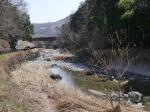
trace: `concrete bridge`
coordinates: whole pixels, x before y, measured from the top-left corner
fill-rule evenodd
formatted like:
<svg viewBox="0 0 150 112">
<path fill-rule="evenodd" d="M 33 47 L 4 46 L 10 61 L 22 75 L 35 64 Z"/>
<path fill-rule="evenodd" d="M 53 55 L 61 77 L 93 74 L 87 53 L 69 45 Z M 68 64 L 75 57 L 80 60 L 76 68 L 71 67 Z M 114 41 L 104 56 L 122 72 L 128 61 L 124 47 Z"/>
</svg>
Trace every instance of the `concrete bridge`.
<svg viewBox="0 0 150 112">
<path fill-rule="evenodd" d="M 42 48 L 40 47 L 45 48 L 52 48 L 54 42 L 54 40 L 55 42 L 57 37 L 37 37 L 39 38 L 35 38 L 34 37 L 33 42 L 35 45 L 35 47 Z"/>
</svg>

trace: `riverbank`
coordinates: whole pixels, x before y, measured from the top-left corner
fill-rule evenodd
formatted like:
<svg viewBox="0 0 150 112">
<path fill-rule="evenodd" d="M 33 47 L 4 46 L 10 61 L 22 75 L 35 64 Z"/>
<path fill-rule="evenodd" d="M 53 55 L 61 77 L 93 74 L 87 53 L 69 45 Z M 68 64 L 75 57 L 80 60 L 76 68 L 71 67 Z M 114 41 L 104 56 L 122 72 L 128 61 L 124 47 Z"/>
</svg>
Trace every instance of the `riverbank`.
<svg viewBox="0 0 150 112">
<path fill-rule="evenodd" d="M 93 111 L 109 109 L 110 108 L 105 105 L 101 106 L 100 104 L 104 104 L 101 102 L 97 103 L 94 99 L 90 97 L 78 90 L 76 90 L 70 89 L 60 85 L 55 81 L 53 81 L 50 77 L 50 71 L 47 69 L 51 67 L 50 66 L 44 63 L 33 62 L 29 62 L 29 63 L 24 64 L 17 70 L 11 73 L 13 74 L 12 81 L 13 82 L 19 86 L 21 88 L 22 88 L 24 94 L 20 94 L 20 96 L 23 100 L 25 105 L 28 107 L 28 111 L 41 112 L 47 112 L 52 111 L 59 112 L 59 111 L 63 112 L 67 112 L 72 111 L 70 112 L 77 111 L 77 110 L 82 112 L 82 108 L 85 112 L 85 110 L 89 111 Z"/>
<path fill-rule="evenodd" d="M 20 90 L 14 83 L 13 84 L 10 80 L 12 76 L 11 72 L 14 67 L 16 67 L 13 65 L 20 64 L 22 62 L 35 59 L 38 55 L 38 50 L 34 49 L 35 50 L 25 51 L 20 51 L 6 54 L 2 55 L 0 55 L 0 111 L 5 112 L 27 112 L 27 110 L 26 108 L 20 99 L 18 98 L 17 91 L 21 91 Z"/>
<path fill-rule="evenodd" d="M 106 81 L 106 77 L 97 77 L 97 75 L 87 74 L 89 70 L 90 71 L 96 71 L 97 73 L 97 69 L 92 68 L 81 63 L 72 63 L 72 55 L 64 53 L 62 53 L 58 50 L 56 50 L 52 57 L 54 57 L 54 59 L 57 59 L 57 57 L 63 57 L 62 59 L 63 59 L 65 60 L 56 60 L 51 60 L 51 63 L 58 66 L 67 72 L 67 74 L 72 74 L 72 77 L 76 84 L 81 88 L 87 91 L 91 90 L 98 91 L 97 93 L 99 92 L 106 93 L 106 88 L 108 83 L 104 82 Z M 128 70 L 131 72 L 125 73 L 133 79 L 134 78 L 136 78 L 140 80 L 140 82 L 136 80 L 135 81 L 133 80 L 132 82 L 132 80 L 126 85 L 125 89 L 127 89 L 131 87 L 132 85 L 134 91 L 138 91 L 142 93 L 144 96 L 143 100 L 144 108 L 145 110 L 150 111 L 149 104 L 149 94 L 145 94 L 146 92 L 148 93 L 149 91 L 149 83 L 146 76 L 145 78 L 144 74 L 142 78 L 141 75 L 134 73 L 134 71 L 130 71 L 133 65 L 134 65 L 136 69 L 136 66 L 140 65 L 141 66 L 140 70 L 141 69 L 146 66 L 142 64 L 144 63 L 143 62 L 147 65 L 146 69 L 148 66 L 148 63 L 146 63 L 145 62 L 149 54 L 147 50 L 146 51 L 138 50 L 134 55 L 140 54 L 134 63 L 135 64 L 130 65 L 130 69 Z M 109 84 L 110 89 L 115 92 L 119 90 L 118 83 L 117 81 L 110 81 Z M 46 56 L 45 58 L 51 57 L 52 56 L 46 55 L 45 55 Z M 129 81 L 125 81 L 126 84 Z M 64 57 L 67 58 L 65 59 L 64 58 Z M 53 49 L 52 51 L 54 52 Z M 117 92 L 115 95 L 116 96 Z M 143 56 L 144 54 L 144 58 Z M 136 65 L 135 63 L 136 61 Z M 144 71 L 143 73 L 145 73 Z M 128 80 L 130 80 L 129 78 Z M 93 93 L 95 94 L 95 92 Z M 124 85 L 124 82 L 123 83 Z"/>
<path fill-rule="evenodd" d="M 102 83 L 100 84 L 100 81 L 96 80 L 100 78 L 98 78 L 94 77 L 96 78 L 91 78 L 91 76 L 86 76 L 85 73 L 87 72 L 88 68 L 88 67 L 82 64 L 77 64 L 71 63 L 67 60 L 69 59 L 73 56 L 68 53 L 63 53 L 59 50 L 54 50 L 50 49 L 52 50 L 47 50 L 42 53 L 42 57 L 40 58 L 39 59 L 40 62 L 43 61 L 48 64 L 52 66 L 52 74 L 60 75 L 62 77 L 62 81 L 58 81 L 61 82 L 63 82 L 68 87 L 68 85 L 72 87 L 73 89 L 75 85 L 75 89 L 77 83 L 77 87 L 81 88 L 82 86 L 80 86 L 83 84 L 81 84 L 78 85 L 76 79 L 79 80 L 79 84 L 81 82 L 85 84 L 82 85 L 84 85 L 83 87 L 82 90 L 84 89 L 90 89 L 94 87 L 94 88 L 97 87 L 97 88 L 102 89 L 102 86 L 104 91 L 106 88 L 104 87 L 104 83 L 102 84 Z M 94 86 L 89 83 L 88 81 L 92 82 L 94 85 Z M 74 82 L 70 83 L 70 79 L 72 81 Z M 97 86 L 101 85 L 103 85 L 100 87 Z M 59 84 L 63 85 L 62 83 Z M 114 84 L 111 85 L 114 86 Z M 118 86 L 117 83 L 116 86 Z M 84 86 L 88 87 L 86 88 Z M 57 60 L 60 59 L 62 60 Z M 84 78 L 87 77 L 89 78 Z M 93 79 L 95 80 L 90 80 Z M 67 75 L 67 79 L 66 77 Z M 69 81 L 67 81 L 68 79 Z M 58 57 L 60 58 L 57 58 Z M 96 83 L 96 86 L 95 85 Z M 92 86 L 89 86 L 90 85 Z"/>
<path fill-rule="evenodd" d="M 116 112 L 118 111 L 113 111 L 109 103 L 104 100 L 98 99 L 95 97 L 91 95 L 89 95 L 81 91 L 80 89 L 76 88 L 69 88 L 64 85 L 61 84 L 57 81 L 53 80 L 50 78 L 51 72 L 51 67 L 48 63 L 36 61 L 32 61 L 24 64 L 15 71 L 12 72 L 13 76 L 12 78 L 12 82 L 16 84 L 23 91 L 19 94 L 20 96 L 18 97 L 20 97 L 27 108 L 29 112 L 79 112 Z M 122 107 L 123 112 L 140 112 L 138 108 L 138 110 L 134 108 L 133 110 L 132 108 L 125 106 Z"/>
<path fill-rule="evenodd" d="M 53 73 L 62 73 L 62 71 L 58 71 L 62 68 L 59 68 L 59 63 L 61 62 L 58 60 L 54 60 L 57 58 L 51 58 L 57 56 L 61 57 L 66 54 L 59 53 L 59 50 L 46 50 L 44 49 L 39 52 L 41 52 L 41 56 L 34 61 L 25 62 L 20 65 L 15 67 L 14 71 L 10 71 L 11 77 L 5 82 L 0 86 L 0 96 L 2 103 L 0 103 L 0 108 L 2 111 L 5 110 L 10 110 L 10 112 L 118 112 L 115 107 L 113 110 L 110 104 L 110 103 L 98 98 L 93 95 L 90 95 L 85 92 L 84 92 L 77 86 L 72 86 L 69 82 L 68 84 L 68 80 L 73 81 L 65 77 L 69 76 L 68 72 L 67 71 L 63 71 L 64 73 L 60 75 L 62 76 L 62 80 L 53 80 L 50 76 L 55 74 Z M 129 107 L 125 104 L 121 107 L 122 112 L 143 112 L 142 109 L 138 109 Z M 80 67 L 76 66 L 76 70 L 81 70 L 85 69 L 84 68 L 80 66 L 82 69 L 77 69 Z M 47 59 L 49 56 L 50 60 L 48 61 Z M 71 86 L 65 86 L 69 84 Z M 116 106 L 116 103 L 114 103 L 114 106 Z M 61 65 L 63 65 L 63 63 L 60 64 Z M 67 63 L 64 65 L 68 65 Z M 6 70 L 3 71 L 6 72 Z M 75 72 L 78 73 L 77 71 Z"/>
</svg>

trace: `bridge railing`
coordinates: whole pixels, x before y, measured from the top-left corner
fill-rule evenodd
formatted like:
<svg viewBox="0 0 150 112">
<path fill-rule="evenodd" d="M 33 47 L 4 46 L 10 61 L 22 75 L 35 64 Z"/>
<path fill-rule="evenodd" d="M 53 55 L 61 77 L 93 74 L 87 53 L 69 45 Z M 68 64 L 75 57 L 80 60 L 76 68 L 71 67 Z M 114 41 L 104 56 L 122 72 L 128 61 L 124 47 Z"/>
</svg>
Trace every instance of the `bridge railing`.
<svg viewBox="0 0 150 112">
<path fill-rule="evenodd" d="M 3 54 L 4 54 L 16 51 L 17 50 L 11 50 L 10 48 L 6 48 L 4 49 L 0 49 L 0 55 Z"/>
<path fill-rule="evenodd" d="M 23 51 L 31 49 L 34 49 L 35 47 L 31 48 L 27 48 L 23 49 L 15 49 L 13 50 L 9 48 L 1 49 L 0 50 L 0 55 L 10 53 L 12 52 Z"/>
</svg>

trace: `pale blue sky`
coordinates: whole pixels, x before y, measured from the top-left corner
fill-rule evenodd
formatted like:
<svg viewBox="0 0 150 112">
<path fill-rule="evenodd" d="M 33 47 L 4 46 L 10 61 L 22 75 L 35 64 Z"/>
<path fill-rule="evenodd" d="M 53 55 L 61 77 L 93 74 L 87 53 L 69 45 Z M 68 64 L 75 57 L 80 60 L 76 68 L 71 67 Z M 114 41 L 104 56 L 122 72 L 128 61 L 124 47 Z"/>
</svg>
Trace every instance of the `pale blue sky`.
<svg viewBox="0 0 150 112">
<path fill-rule="evenodd" d="M 33 23 L 38 23 L 53 22 L 58 20 L 64 18 L 69 15 L 73 12 L 76 11 L 79 6 L 81 2 L 86 1 L 84 0 L 25 0 L 25 2 L 27 2 L 28 7 L 28 11 L 30 15 L 31 21 Z"/>
</svg>

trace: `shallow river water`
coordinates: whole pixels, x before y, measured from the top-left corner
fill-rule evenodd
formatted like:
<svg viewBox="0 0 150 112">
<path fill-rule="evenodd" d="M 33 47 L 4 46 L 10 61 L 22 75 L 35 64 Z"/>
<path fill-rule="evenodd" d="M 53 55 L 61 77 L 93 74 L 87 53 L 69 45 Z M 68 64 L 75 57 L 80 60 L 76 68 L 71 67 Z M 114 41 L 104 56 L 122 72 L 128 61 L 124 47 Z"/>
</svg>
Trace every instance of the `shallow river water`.
<svg viewBox="0 0 150 112">
<path fill-rule="evenodd" d="M 42 54 L 41 57 L 38 58 L 37 61 L 40 61 L 48 64 L 53 66 L 50 70 L 53 74 L 58 75 L 60 75 L 62 78 L 63 79 L 59 81 L 59 83 L 67 87 L 71 87 L 71 88 L 75 87 L 79 87 L 85 89 L 91 89 L 99 91 L 103 91 L 105 90 L 104 83 L 99 81 L 99 79 L 94 76 L 89 76 L 85 75 L 86 71 L 88 71 L 91 69 L 86 66 L 86 65 L 79 63 L 80 64 L 76 64 L 64 61 L 47 61 L 46 59 L 55 55 L 60 55 L 58 51 L 54 50 L 50 50 L 47 52 Z M 112 82 L 112 86 L 114 90 L 118 90 L 117 89 L 118 86 L 116 84 Z M 135 89 L 136 88 L 138 92 L 138 90 L 142 90 L 140 89 L 144 87 L 137 88 L 137 84 L 132 84 L 132 85 L 133 89 L 134 87 L 133 85 L 135 85 Z M 133 72 L 132 75 L 130 72 L 131 75 L 128 76 L 133 76 Z M 146 90 L 143 90 L 139 92 L 142 92 Z M 129 88 L 128 86 L 127 89 Z M 148 88 L 147 90 L 149 90 Z M 149 94 L 149 91 L 148 92 Z"/>
</svg>

